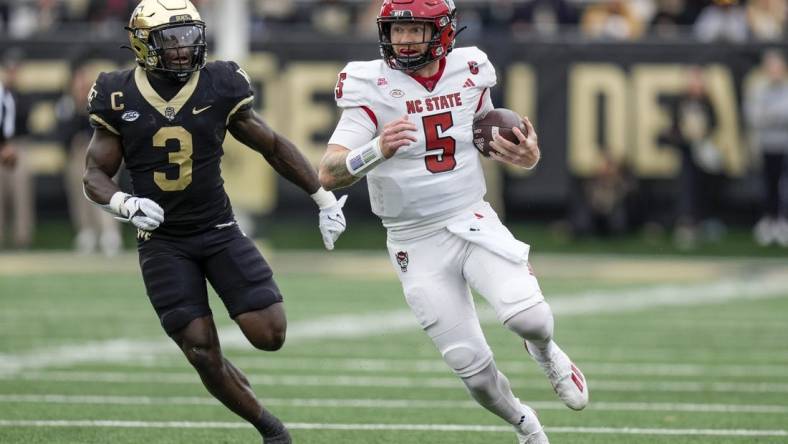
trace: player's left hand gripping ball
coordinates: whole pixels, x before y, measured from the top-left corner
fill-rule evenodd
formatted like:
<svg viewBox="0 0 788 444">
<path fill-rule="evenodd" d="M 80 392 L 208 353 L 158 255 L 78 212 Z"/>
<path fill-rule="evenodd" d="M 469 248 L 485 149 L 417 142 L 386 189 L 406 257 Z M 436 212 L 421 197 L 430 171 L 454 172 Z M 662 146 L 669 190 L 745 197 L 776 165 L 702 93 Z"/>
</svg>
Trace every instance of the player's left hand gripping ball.
<svg viewBox="0 0 788 444">
<path fill-rule="evenodd" d="M 164 220 L 164 213 L 162 208 L 153 200 L 145 198 L 140 198 L 132 196 L 125 200 L 122 206 L 124 211 L 122 213 L 137 228 L 147 231 L 154 231 Z"/>
<path fill-rule="evenodd" d="M 326 250 L 333 250 L 335 242 L 346 229 L 346 221 L 342 210 L 348 195 L 344 195 L 337 200 L 335 204 L 321 209 L 319 215 L 319 227 Z"/>
</svg>

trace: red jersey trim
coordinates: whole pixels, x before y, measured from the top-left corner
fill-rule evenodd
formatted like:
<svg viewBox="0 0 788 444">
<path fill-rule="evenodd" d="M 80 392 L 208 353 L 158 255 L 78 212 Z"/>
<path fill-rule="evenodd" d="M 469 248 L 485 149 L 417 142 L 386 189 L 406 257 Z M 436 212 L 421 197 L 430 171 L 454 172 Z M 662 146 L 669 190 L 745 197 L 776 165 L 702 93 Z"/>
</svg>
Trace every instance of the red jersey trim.
<svg viewBox="0 0 788 444">
<path fill-rule="evenodd" d="M 374 113 L 369 107 L 365 106 L 361 106 L 361 107 L 367 114 L 377 129 L 378 125 L 378 121 Z"/>
<path fill-rule="evenodd" d="M 478 102 L 475 112 L 478 112 L 481 108 L 484 102 L 485 96 L 487 93 L 488 88 L 485 88 L 482 93 Z"/>
<path fill-rule="evenodd" d="M 446 64 L 446 57 L 439 59 L 439 68 L 437 72 L 433 75 L 429 77 L 422 77 L 415 74 L 410 74 L 411 77 L 419 83 L 426 89 L 431 92 L 435 87 L 442 76 L 444 72 Z"/>
</svg>

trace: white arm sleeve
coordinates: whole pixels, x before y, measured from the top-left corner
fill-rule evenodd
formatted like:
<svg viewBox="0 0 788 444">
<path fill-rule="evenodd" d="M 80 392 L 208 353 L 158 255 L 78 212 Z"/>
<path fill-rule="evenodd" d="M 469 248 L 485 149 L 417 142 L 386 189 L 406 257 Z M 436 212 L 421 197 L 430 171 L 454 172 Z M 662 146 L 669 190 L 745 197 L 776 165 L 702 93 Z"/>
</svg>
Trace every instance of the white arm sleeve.
<svg viewBox="0 0 788 444">
<path fill-rule="evenodd" d="M 474 115 L 474 121 L 484 118 L 488 112 L 494 109 L 494 106 L 490 96 L 490 92 L 489 88 L 484 90 L 480 99 L 480 103 L 476 106 L 479 106 Z"/>
<path fill-rule="evenodd" d="M 353 149 L 361 146 L 369 142 L 376 136 L 377 128 L 375 124 L 368 113 L 360 107 L 353 107 L 344 109 L 340 119 L 328 143 L 342 146 L 349 149 Z"/>
</svg>

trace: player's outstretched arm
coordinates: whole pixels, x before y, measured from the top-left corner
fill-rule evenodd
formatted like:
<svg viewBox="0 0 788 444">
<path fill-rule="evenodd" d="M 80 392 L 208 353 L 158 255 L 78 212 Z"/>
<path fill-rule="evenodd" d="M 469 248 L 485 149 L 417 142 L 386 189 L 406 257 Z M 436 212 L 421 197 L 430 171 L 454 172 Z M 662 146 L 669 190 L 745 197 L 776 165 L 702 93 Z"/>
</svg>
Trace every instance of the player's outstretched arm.
<svg viewBox="0 0 788 444">
<path fill-rule="evenodd" d="M 281 175 L 291 182 L 310 194 L 315 193 L 320 187 L 316 171 L 303 154 L 288 140 L 271 129 L 253 109 L 248 109 L 234 114 L 228 125 L 228 129 L 235 138 L 252 149 L 262 154 L 268 163 Z"/>
<path fill-rule="evenodd" d="M 164 211 L 157 203 L 150 199 L 137 197 L 122 192 L 112 179 L 117 172 L 122 161 L 122 145 L 120 137 L 102 128 L 96 128 L 89 144 L 86 161 L 86 167 L 83 179 L 83 187 L 86 198 L 114 215 L 119 219 L 130 222 L 138 228 L 148 231 L 156 230 L 164 220 Z"/>
<path fill-rule="evenodd" d="M 347 157 L 351 150 L 339 145 L 329 144 L 319 166 L 319 180 L 321 184 L 325 189 L 330 190 L 347 187 L 358 181 L 362 176 L 354 176 L 348 169 L 346 165 Z"/>
<path fill-rule="evenodd" d="M 233 136 L 238 140 L 256 151 L 260 152 L 273 168 L 281 175 L 310 194 L 312 198 L 319 207 L 319 227 L 326 249 L 330 250 L 334 249 L 334 243 L 346 228 L 346 222 L 342 209 L 348 196 L 344 196 L 337 200 L 333 193 L 324 189 L 320 185 L 316 171 L 306 158 L 291 142 L 271 129 L 253 109 L 243 111 L 236 112 L 230 122 L 228 128 Z"/>
</svg>

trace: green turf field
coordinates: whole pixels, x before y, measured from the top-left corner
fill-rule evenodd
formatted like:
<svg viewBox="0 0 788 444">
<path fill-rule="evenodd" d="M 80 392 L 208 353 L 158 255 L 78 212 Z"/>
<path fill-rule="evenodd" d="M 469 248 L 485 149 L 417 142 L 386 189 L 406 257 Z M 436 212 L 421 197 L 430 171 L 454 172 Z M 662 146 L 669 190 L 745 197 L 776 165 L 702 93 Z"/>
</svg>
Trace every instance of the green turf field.
<svg viewBox="0 0 788 444">
<path fill-rule="evenodd" d="M 564 408 L 517 339 L 495 321 L 483 301 L 478 302 L 486 333 L 501 369 L 509 376 L 517 395 L 537 409 L 553 443 L 788 443 L 788 262 L 783 258 L 763 260 L 536 255 L 531 257 L 543 288 L 556 313 L 557 340 L 584 370 L 591 388 L 591 406 L 579 413 Z M 146 297 L 133 254 L 110 260 L 44 253 L 0 256 L 0 443 L 260 443 L 253 430 L 212 400 L 176 348 L 165 339 Z M 257 352 L 247 345 L 215 298 L 214 309 L 227 355 L 248 375 L 263 403 L 289 424 L 296 443 L 315 444 L 492 444 L 517 442 L 511 428 L 473 403 L 406 310 L 398 285 L 383 253 L 289 253 L 269 253 L 285 296 L 289 320 L 288 343 L 277 353 Z"/>
</svg>

